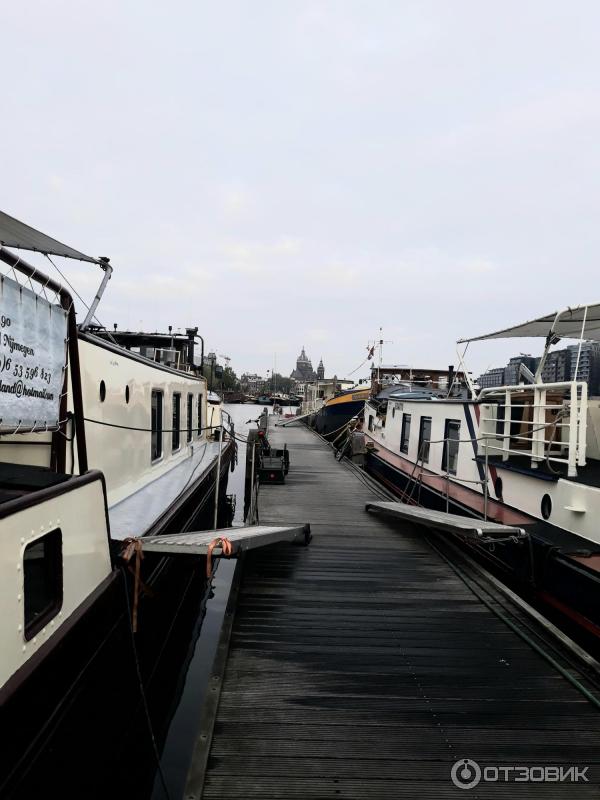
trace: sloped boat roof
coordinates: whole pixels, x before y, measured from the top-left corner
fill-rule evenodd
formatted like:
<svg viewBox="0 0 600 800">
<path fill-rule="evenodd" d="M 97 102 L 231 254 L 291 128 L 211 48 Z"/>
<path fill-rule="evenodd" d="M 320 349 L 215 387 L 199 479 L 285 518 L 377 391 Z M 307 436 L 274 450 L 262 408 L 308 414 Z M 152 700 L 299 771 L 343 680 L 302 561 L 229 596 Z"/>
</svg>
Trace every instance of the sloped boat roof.
<svg viewBox="0 0 600 800">
<path fill-rule="evenodd" d="M 582 338 L 591 340 L 600 341 L 600 303 L 568 307 L 561 311 L 556 311 L 546 315 L 496 332 L 467 338 L 459 339 L 458 343 L 501 338 L 536 337 L 547 337 L 552 334 L 562 338 Z M 582 328 L 585 320 L 585 329 L 582 337 Z"/>
<path fill-rule="evenodd" d="M 1 211 L 0 212 L 0 245 L 13 248 L 39 252 L 50 255 L 54 255 L 98 264 L 102 264 L 101 260 L 84 254 L 69 246 L 65 245 L 51 237 Z"/>
</svg>

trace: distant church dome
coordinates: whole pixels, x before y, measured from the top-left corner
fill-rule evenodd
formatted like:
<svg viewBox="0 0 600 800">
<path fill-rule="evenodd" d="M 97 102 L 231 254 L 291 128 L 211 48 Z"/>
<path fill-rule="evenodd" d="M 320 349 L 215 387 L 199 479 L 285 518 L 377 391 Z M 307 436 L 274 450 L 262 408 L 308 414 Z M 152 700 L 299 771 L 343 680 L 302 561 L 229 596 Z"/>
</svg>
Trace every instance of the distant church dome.
<svg viewBox="0 0 600 800">
<path fill-rule="evenodd" d="M 306 354 L 304 346 L 302 346 L 301 353 L 296 362 L 296 369 L 291 373 L 290 377 L 295 380 L 301 382 L 308 382 L 316 380 L 317 376 L 312 367 L 312 363 Z"/>
</svg>

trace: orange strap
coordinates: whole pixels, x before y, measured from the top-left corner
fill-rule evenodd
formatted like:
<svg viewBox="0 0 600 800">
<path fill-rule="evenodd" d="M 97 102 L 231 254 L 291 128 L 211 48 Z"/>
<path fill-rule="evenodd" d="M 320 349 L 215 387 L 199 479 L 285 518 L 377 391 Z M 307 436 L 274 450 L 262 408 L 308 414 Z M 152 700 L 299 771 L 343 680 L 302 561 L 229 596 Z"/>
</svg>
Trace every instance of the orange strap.
<svg viewBox="0 0 600 800">
<path fill-rule="evenodd" d="M 217 537 L 210 542 L 207 550 L 206 573 L 208 579 L 212 578 L 212 553 L 215 547 L 220 546 L 222 550 L 222 554 L 226 556 L 231 556 L 233 552 L 233 546 L 230 540 L 225 537 Z"/>
</svg>

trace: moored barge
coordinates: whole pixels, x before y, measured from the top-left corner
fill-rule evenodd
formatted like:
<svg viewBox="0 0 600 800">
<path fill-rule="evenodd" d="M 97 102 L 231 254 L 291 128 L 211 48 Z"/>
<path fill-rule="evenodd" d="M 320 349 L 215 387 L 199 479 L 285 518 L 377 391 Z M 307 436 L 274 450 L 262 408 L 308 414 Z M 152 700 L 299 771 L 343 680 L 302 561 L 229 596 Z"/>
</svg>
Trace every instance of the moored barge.
<svg viewBox="0 0 600 800">
<path fill-rule="evenodd" d="M 227 433 L 219 402 L 209 399 L 206 382 L 194 365 L 193 352 L 197 329 L 188 329 L 186 337 L 108 332 L 92 324 L 96 300 L 82 325 L 77 325 L 73 300 L 68 291 L 12 251 L 17 248 L 95 263 L 105 272 L 98 300 L 112 270 L 107 259 L 93 259 L 0 212 L 1 309 L 0 371 L 2 407 L 0 426 L 0 563 L 3 611 L 0 627 L 0 727 L 5 745 L 0 773 L 0 793 L 4 797 L 30 797 L 49 789 L 68 797 L 77 789 L 88 796 L 102 794 L 108 774 L 100 764 L 117 762 L 128 747 L 135 754 L 139 742 L 131 742 L 133 720 L 141 718 L 146 747 L 153 736 L 145 713 L 145 691 L 155 676 L 185 608 L 190 583 L 199 580 L 197 566 L 161 556 L 134 556 L 133 572 L 139 571 L 143 591 L 133 592 L 133 579 L 120 557 L 124 539 L 142 541 L 144 536 L 212 526 L 215 505 L 223 497 L 236 443 Z M 131 618 L 136 615 L 142 632 L 135 643 Z"/>
<path fill-rule="evenodd" d="M 592 635 L 600 636 L 600 532 L 597 521 L 600 511 L 600 398 L 588 397 L 588 384 L 578 379 L 576 365 L 573 380 L 544 383 L 540 377 L 551 346 L 563 337 L 583 340 L 600 340 L 600 306 L 596 304 L 566 310 L 475 339 L 540 336 L 547 344 L 535 375 L 523 375 L 524 383 L 480 389 L 474 385 L 465 368 L 462 374 L 466 385 L 461 392 L 456 382 L 446 387 L 419 387 L 409 384 L 389 387 L 369 400 L 365 407 L 365 432 L 368 470 L 407 503 L 522 527 L 528 535 L 525 541 L 478 548 L 479 554 Z"/>
</svg>

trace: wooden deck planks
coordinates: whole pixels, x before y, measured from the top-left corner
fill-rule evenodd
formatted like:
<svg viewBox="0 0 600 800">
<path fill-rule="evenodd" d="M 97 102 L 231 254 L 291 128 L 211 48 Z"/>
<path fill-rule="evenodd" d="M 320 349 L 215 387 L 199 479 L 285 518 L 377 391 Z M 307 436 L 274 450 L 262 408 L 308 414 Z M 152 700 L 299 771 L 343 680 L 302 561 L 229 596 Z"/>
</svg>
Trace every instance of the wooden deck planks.
<svg viewBox="0 0 600 800">
<path fill-rule="evenodd" d="M 470 792 L 459 791 L 450 780 L 450 767 L 459 758 L 472 758 L 484 764 L 598 764 L 597 740 L 600 712 L 540 656 L 479 601 L 414 528 L 365 513 L 365 502 L 381 499 L 346 466 L 335 461 L 329 447 L 302 425 L 269 431 L 274 445 L 289 444 L 292 465 L 285 486 L 261 486 L 259 506 L 262 525 L 310 523 L 314 538 L 309 548 L 276 545 L 247 555 L 241 582 L 202 797 L 209 798 L 351 798 L 506 797 L 585 798 L 598 796 L 598 784 L 481 784 Z M 589 776 L 597 781 L 600 768 Z"/>
</svg>

